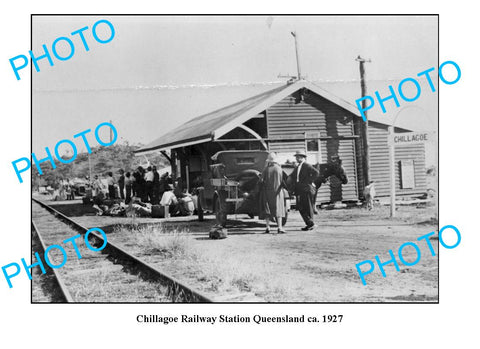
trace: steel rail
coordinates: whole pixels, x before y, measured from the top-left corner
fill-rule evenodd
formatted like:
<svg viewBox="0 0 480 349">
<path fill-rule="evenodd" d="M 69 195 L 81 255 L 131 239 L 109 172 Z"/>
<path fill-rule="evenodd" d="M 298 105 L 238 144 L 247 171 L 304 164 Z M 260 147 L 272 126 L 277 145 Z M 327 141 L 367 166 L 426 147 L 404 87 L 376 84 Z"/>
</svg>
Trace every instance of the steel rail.
<svg viewBox="0 0 480 349">
<path fill-rule="evenodd" d="M 142 260 L 132 255 L 120 247 L 112 243 L 107 240 L 105 248 L 102 250 L 113 256 L 118 257 L 118 259 L 127 261 L 133 264 L 144 276 L 159 282 L 168 287 L 168 291 L 167 296 L 171 297 L 172 302 L 188 302 L 209 303 L 214 302 L 204 295 L 178 280 L 172 276 L 164 272 L 159 270 Z M 31 199 L 50 212 L 62 221 L 68 224 L 83 235 L 89 230 L 57 210 L 43 202 L 33 198 Z M 103 244 L 105 241 L 102 236 L 93 231 L 91 231 L 88 236 L 93 236 Z"/>
<path fill-rule="evenodd" d="M 54 276 L 56 284 L 57 284 L 59 289 L 60 289 L 62 298 L 63 298 L 63 302 L 61 303 L 72 303 L 75 301 L 74 300 L 56 269 L 51 268 L 51 270 Z M 33 220 L 32 220 L 31 224 L 40 243 L 42 250 L 42 254 L 44 254 L 46 250 L 46 246 L 41 235 L 39 230 Z"/>
</svg>

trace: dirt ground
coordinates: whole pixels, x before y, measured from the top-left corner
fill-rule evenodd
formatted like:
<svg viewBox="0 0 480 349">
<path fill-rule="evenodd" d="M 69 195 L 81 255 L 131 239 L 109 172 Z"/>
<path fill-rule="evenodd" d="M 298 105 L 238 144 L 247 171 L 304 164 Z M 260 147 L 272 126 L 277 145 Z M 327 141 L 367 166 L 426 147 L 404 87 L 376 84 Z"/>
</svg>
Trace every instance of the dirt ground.
<svg viewBox="0 0 480 349">
<path fill-rule="evenodd" d="M 228 238 L 223 240 L 212 240 L 208 238 L 208 232 L 215 222 L 212 216 L 206 216 L 205 222 L 199 222 L 193 217 L 170 218 L 168 222 L 162 219 L 95 216 L 93 211 L 77 201 L 69 202 L 48 202 L 86 227 L 101 227 L 108 235 L 109 241 L 120 244 L 136 255 L 204 293 L 215 301 L 226 302 L 438 302 L 438 240 L 431 240 L 437 256 L 432 256 L 426 242 L 418 242 L 421 252 L 421 260 L 415 266 L 405 266 L 398 260 L 398 248 L 405 242 L 416 242 L 418 237 L 438 229 L 433 218 L 434 207 L 399 206 L 395 219 L 389 218 L 389 207 L 380 205 L 371 211 L 360 208 L 332 210 L 321 210 L 315 217 L 317 227 L 312 231 L 304 232 L 299 229 L 304 225 L 299 213 L 291 210 L 286 227 L 287 234 L 281 235 L 264 234 L 263 222 L 242 215 L 229 217 Z M 138 237 L 124 227 L 156 224 L 165 231 L 188 229 L 188 253 L 181 255 L 173 255 L 150 249 L 140 243 Z M 377 264 L 373 273 L 365 276 L 367 286 L 363 286 L 355 265 L 365 260 L 374 260 L 377 254 L 381 261 L 389 261 L 388 249 L 393 251 L 399 262 L 400 272 L 391 264 L 384 266 L 387 277 L 383 277 Z M 407 247 L 403 252 L 403 258 L 411 263 L 417 256 L 413 248 Z"/>
</svg>

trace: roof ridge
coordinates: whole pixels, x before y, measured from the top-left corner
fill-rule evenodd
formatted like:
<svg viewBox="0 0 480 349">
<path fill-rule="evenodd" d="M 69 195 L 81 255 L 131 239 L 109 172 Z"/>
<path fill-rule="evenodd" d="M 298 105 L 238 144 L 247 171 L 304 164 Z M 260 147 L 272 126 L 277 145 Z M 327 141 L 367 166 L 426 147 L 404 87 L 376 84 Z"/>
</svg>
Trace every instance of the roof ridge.
<svg viewBox="0 0 480 349">
<path fill-rule="evenodd" d="M 276 92 L 278 92 L 291 85 L 292 84 L 287 84 L 268 90 L 256 95 L 247 98 L 240 101 L 214 110 L 204 114 L 198 116 L 191 119 L 180 126 L 178 127 L 184 127 L 191 123 L 200 119 L 206 116 L 214 114 L 220 112 L 224 110 L 238 106 L 254 99 L 260 98 L 266 95 L 268 95 L 275 91 Z"/>
</svg>

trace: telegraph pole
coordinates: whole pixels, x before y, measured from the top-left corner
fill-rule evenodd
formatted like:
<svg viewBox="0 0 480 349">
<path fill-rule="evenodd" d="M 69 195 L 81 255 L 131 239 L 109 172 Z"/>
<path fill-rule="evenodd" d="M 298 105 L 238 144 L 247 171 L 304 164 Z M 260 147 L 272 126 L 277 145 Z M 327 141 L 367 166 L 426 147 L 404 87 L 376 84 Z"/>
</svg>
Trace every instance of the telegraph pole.
<svg viewBox="0 0 480 349">
<path fill-rule="evenodd" d="M 295 31 L 292 31 L 291 33 L 295 40 L 296 61 L 297 63 L 297 75 L 299 81 L 302 77 L 301 74 L 301 70 L 300 65 L 298 48 L 297 35 Z"/>
<path fill-rule="evenodd" d="M 297 40 L 298 36 L 295 31 L 292 31 L 291 34 L 294 37 L 295 43 L 296 62 L 297 68 L 297 76 L 293 76 L 288 73 L 286 75 L 280 74 L 279 73 L 278 78 L 288 78 L 288 84 L 293 83 L 300 80 L 304 78 L 301 74 L 301 70 L 300 63 L 298 46 L 298 42 Z"/>
<path fill-rule="evenodd" d="M 91 159 L 90 155 L 92 154 L 88 153 L 87 152 L 88 156 L 89 172 L 89 180 L 91 183 L 92 179 L 92 174 Z"/>
<path fill-rule="evenodd" d="M 110 130 L 110 144 L 112 143 L 113 137 L 113 131 L 111 127 L 109 128 Z M 112 120 L 108 121 L 113 125 Z"/>
<path fill-rule="evenodd" d="M 364 181 L 364 187 L 370 183 L 370 171 L 369 150 L 368 127 L 368 120 L 366 108 L 366 101 L 364 98 L 362 101 L 362 106 L 366 120 L 366 122 L 360 121 L 360 126 L 363 149 Z M 359 63 L 361 83 L 361 94 L 363 99 L 367 94 L 367 90 L 365 76 L 365 68 L 364 64 L 367 62 L 370 63 L 371 59 L 367 60 L 363 58 L 359 55 L 356 59 Z"/>
</svg>

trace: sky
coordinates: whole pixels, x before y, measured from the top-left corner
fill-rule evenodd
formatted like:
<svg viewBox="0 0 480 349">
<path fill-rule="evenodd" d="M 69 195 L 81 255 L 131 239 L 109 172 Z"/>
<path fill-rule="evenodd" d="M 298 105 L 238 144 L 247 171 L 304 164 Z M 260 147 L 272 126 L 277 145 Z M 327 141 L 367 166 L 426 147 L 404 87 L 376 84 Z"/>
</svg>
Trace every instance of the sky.
<svg viewBox="0 0 480 349">
<path fill-rule="evenodd" d="M 432 67 L 438 67 L 437 17 L 433 16 L 222 16 L 114 16 L 106 17 L 84 16 L 33 16 L 33 52 L 40 54 L 42 45 L 50 47 L 57 37 L 64 36 L 72 38 L 76 49 L 72 58 L 66 61 L 54 60 L 54 66 L 49 66 L 47 60 L 39 61 L 41 72 L 32 72 L 33 128 L 33 151 L 40 151 L 46 146 L 53 148 L 57 142 L 89 128 L 93 130 L 99 123 L 111 120 L 118 130 L 120 141 L 145 144 L 192 118 L 284 84 L 288 80 L 277 76 L 297 73 L 294 40 L 290 32 L 297 32 L 302 76 L 353 104 L 360 95 L 358 55 L 372 60 L 366 64 L 368 93 L 373 95 L 375 90 L 386 96 L 390 84 L 395 87 L 405 77 L 414 77 L 420 72 Z M 414 103 L 403 103 L 399 109 L 392 104 L 388 105 L 386 114 L 372 108 L 371 119 L 388 123 L 396 116 L 398 125 L 415 130 L 436 130 L 438 114 L 437 94 L 430 91 L 426 82 L 419 79 L 423 90 L 420 98 Z M 98 19 L 108 19 L 115 27 L 115 37 L 110 43 L 102 44 L 93 40 L 91 28 Z M 91 50 L 86 53 L 78 36 L 72 37 L 69 33 L 86 26 L 90 27 L 84 34 Z M 107 27 L 98 25 L 98 36 L 108 38 Z M 66 47 L 58 45 L 60 53 Z"/>
</svg>

